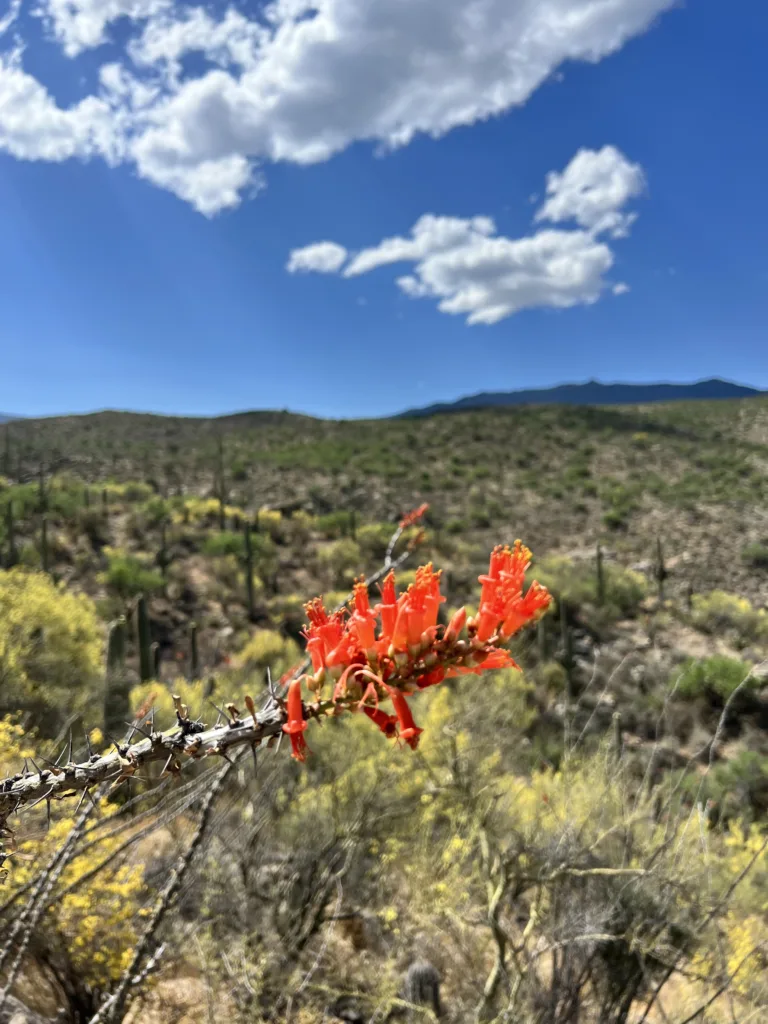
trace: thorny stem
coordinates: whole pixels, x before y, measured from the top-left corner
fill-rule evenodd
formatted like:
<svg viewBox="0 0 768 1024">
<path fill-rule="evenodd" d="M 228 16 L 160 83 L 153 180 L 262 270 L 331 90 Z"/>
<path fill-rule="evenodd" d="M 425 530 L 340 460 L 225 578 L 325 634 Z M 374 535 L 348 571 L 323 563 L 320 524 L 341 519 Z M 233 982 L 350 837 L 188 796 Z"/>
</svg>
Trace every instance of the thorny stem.
<svg viewBox="0 0 768 1024">
<path fill-rule="evenodd" d="M 206 832 L 214 800 L 235 765 L 235 761 L 229 761 L 224 767 L 204 798 L 201 806 L 197 830 L 185 852 L 181 855 L 156 901 L 153 911 L 142 936 L 135 949 L 130 963 L 124 972 L 115 991 L 91 1019 L 90 1024 L 106 1024 L 121 1020 L 129 992 L 137 976 L 144 977 L 148 971 L 140 972 L 141 964 L 153 941 L 156 933 L 180 886 L 188 868 Z"/>
</svg>

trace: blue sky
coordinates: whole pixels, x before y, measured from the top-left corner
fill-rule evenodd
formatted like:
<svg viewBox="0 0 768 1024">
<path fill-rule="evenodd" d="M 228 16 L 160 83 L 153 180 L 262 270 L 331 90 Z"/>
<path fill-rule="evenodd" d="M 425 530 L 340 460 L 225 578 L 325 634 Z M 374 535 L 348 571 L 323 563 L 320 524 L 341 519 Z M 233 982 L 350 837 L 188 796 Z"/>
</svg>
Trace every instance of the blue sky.
<svg viewBox="0 0 768 1024">
<path fill-rule="evenodd" d="M 679 6 L 662 0 L 604 0 L 483 0 L 472 25 L 467 0 L 319 0 L 282 0 L 270 10 L 253 4 L 196 8 L 162 0 L 114 0 L 121 19 L 105 22 L 99 0 L 43 0 L 44 19 L 11 7 L 0 51 L 0 411 L 32 416 L 113 408 L 205 415 L 252 408 L 285 408 L 331 417 L 381 415 L 470 393 L 586 380 L 690 380 L 717 375 L 768 389 L 768 226 L 765 50 L 768 22 L 761 0 L 700 0 Z M 330 28 L 334 43 L 307 42 L 308 33 Z"/>
</svg>

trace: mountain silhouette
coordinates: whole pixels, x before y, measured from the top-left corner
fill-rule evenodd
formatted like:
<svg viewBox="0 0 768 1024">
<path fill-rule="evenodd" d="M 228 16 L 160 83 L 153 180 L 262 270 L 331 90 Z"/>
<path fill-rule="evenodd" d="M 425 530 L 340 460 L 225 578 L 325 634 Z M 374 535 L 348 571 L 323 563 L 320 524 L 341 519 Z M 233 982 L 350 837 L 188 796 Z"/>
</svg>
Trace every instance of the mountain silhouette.
<svg viewBox="0 0 768 1024">
<path fill-rule="evenodd" d="M 743 398 L 768 394 L 768 392 L 716 378 L 712 378 L 688 384 L 664 383 L 635 384 L 615 383 L 606 384 L 593 379 L 581 384 L 564 384 L 544 389 L 529 389 L 501 392 L 483 392 L 461 398 L 453 402 L 437 403 L 403 412 L 400 417 L 414 417 L 498 406 L 544 404 L 598 405 L 627 405 L 688 400 L 709 400 Z"/>
</svg>

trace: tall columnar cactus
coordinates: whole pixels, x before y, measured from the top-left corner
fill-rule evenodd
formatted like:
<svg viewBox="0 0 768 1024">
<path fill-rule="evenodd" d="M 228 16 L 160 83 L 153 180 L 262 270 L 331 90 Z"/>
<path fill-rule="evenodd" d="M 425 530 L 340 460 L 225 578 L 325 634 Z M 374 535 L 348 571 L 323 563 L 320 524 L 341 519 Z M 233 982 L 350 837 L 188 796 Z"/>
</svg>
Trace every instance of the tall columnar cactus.
<svg viewBox="0 0 768 1024">
<path fill-rule="evenodd" d="M 47 510 L 48 504 L 46 486 L 45 465 L 43 460 L 41 460 L 38 472 L 38 507 L 40 512 L 44 514 Z"/>
<path fill-rule="evenodd" d="M 122 617 L 110 624 L 108 633 L 106 659 L 106 682 L 103 712 L 104 732 L 112 736 L 120 736 L 124 731 L 126 721 L 130 719 L 130 681 L 125 670 L 126 620 Z"/>
<path fill-rule="evenodd" d="M 598 542 L 596 550 L 596 596 L 597 604 L 601 607 L 605 602 L 606 591 L 605 584 L 605 578 L 602 547 Z"/>
<path fill-rule="evenodd" d="M 189 625 L 189 680 L 193 682 L 200 678 L 200 671 L 198 641 L 198 628 L 196 622 L 192 621 Z"/>
<path fill-rule="evenodd" d="M 146 682 L 152 679 L 152 673 L 151 638 L 149 616 L 146 598 L 142 595 L 138 599 L 136 606 L 137 620 L 137 636 L 139 651 L 139 672 L 141 681 Z"/>
<path fill-rule="evenodd" d="M 562 664 L 566 673 L 566 693 L 569 704 L 573 699 L 573 669 L 574 665 L 572 632 L 568 623 L 567 608 L 566 603 L 561 596 L 558 600 L 560 615 L 560 625 L 562 649 Z"/>
<path fill-rule="evenodd" d="M 6 424 L 4 431 L 5 439 L 3 469 L 3 475 L 7 478 L 11 478 L 11 429 L 10 424 Z"/>
<path fill-rule="evenodd" d="M 349 519 L 349 525 L 350 535 L 351 539 L 355 540 L 357 532 L 357 516 L 356 511 L 354 508 L 350 510 Z"/>
<path fill-rule="evenodd" d="M 126 619 L 122 616 L 111 623 L 108 630 L 106 664 L 106 675 L 108 680 L 113 677 L 125 675 L 125 645 Z"/>
<path fill-rule="evenodd" d="M 537 644 L 539 661 L 543 664 L 548 660 L 548 648 L 547 635 L 544 617 L 541 617 L 538 621 L 536 626 Z"/>
<path fill-rule="evenodd" d="M 440 1018 L 441 1014 L 440 991 L 440 977 L 436 968 L 427 961 L 416 961 L 410 965 L 406 974 L 404 986 L 404 996 L 406 1001 L 416 1007 L 426 1007 L 431 1011 L 435 1018 Z M 415 1020 L 424 1020 L 424 1015 L 418 1011 L 411 1011 L 411 1018 Z"/>
<path fill-rule="evenodd" d="M 222 532 L 226 529 L 226 519 L 225 515 L 226 505 L 225 475 L 224 468 L 224 459 L 223 440 L 219 436 L 218 443 L 217 470 L 217 488 L 219 504 L 219 527 Z"/>
<path fill-rule="evenodd" d="M 164 578 L 167 576 L 167 570 L 171 560 L 168 550 L 167 543 L 167 529 L 166 524 L 164 521 L 161 525 L 160 547 L 156 558 L 156 562 Z"/>
<path fill-rule="evenodd" d="M 255 615 L 254 586 L 253 577 L 253 551 L 250 525 L 246 522 L 244 535 L 245 547 L 245 570 L 247 597 L 247 608 L 249 620 L 253 622 Z"/>
<path fill-rule="evenodd" d="M 620 711 L 615 711 L 612 717 L 614 733 L 613 742 L 614 754 L 617 761 L 621 760 L 623 752 L 622 715 Z"/>
<path fill-rule="evenodd" d="M 657 584 L 658 599 L 660 604 L 664 602 L 664 585 L 665 581 L 669 575 L 665 564 L 663 548 L 661 538 L 657 538 L 656 549 L 656 560 L 654 568 L 654 573 L 656 578 Z"/>
<path fill-rule="evenodd" d="M 162 654 L 162 649 L 159 643 L 155 641 L 151 645 L 151 656 L 153 672 L 153 677 L 156 681 L 160 679 Z"/>
<path fill-rule="evenodd" d="M 10 499 L 6 506 L 6 531 L 7 545 L 6 568 L 11 568 L 18 562 L 18 553 L 15 540 L 15 527 L 13 511 L 13 504 Z"/>
<path fill-rule="evenodd" d="M 48 517 L 44 513 L 41 518 L 40 550 L 41 566 L 44 573 L 49 573 L 50 567 L 48 537 Z"/>
</svg>

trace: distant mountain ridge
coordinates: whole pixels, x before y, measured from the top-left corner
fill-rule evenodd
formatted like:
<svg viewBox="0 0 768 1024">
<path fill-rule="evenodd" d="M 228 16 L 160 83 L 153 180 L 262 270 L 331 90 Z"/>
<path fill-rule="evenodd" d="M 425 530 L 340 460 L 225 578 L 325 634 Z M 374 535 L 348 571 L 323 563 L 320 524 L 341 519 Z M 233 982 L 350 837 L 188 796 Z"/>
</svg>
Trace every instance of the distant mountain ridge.
<svg viewBox="0 0 768 1024">
<path fill-rule="evenodd" d="M 403 412 L 397 418 L 430 416 L 439 413 L 478 409 L 496 406 L 555 404 L 586 405 L 628 405 L 687 400 L 709 400 L 743 398 L 768 395 L 768 391 L 764 391 L 717 378 L 711 378 L 688 384 L 662 383 L 636 384 L 617 383 L 605 384 L 593 379 L 579 384 L 570 383 L 543 389 L 529 389 L 501 392 L 483 392 L 461 398 L 453 402 L 439 403 Z"/>
</svg>

